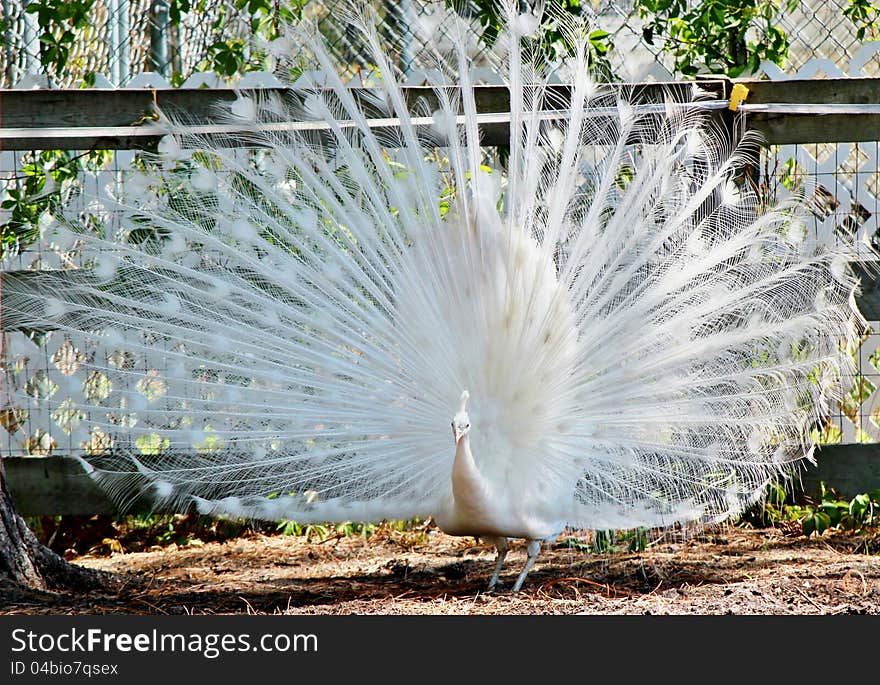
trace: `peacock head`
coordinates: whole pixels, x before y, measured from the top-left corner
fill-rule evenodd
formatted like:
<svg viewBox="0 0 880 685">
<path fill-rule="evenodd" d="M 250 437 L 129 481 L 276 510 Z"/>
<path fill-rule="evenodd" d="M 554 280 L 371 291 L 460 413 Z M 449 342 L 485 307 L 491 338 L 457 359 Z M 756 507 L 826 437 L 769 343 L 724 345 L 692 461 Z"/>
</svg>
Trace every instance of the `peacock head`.
<svg viewBox="0 0 880 685">
<path fill-rule="evenodd" d="M 461 401 L 459 410 L 452 419 L 452 428 L 454 439 L 456 443 L 468 434 L 471 426 L 470 419 L 466 411 L 466 407 L 469 396 L 469 391 L 463 390 L 461 397 Z"/>
</svg>

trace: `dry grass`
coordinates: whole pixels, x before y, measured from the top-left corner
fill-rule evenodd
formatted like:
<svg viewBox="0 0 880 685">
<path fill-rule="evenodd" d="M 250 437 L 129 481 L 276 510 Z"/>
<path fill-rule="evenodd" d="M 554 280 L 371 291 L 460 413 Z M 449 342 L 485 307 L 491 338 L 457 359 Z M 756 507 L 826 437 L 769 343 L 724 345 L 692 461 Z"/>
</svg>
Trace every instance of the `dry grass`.
<svg viewBox="0 0 880 685">
<path fill-rule="evenodd" d="M 468 538 L 452 538 L 435 530 L 406 532 L 381 529 L 369 539 L 339 536 L 311 544 L 303 538 L 254 534 L 233 540 L 195 546 L 154 548 L 147 552 L 79 557 L 76 563 L 113 573 L 116 580 L 106 591 L 86 596 L 20 592 L 0 586 L 0 613 L 275 614 L 708 614 L 821 614 L 854 613 L 880 614 L 880 536 L 828 533 L 820 538 L 787 535 L 781 531 L 728 528 L 682 541 L 660 540 L 643 552 L 595 555 L 561 544 L 545 550 L 521 593 L 484 591 L 493 565 L 494 549 Z M 525 558 L 523 545 L 516 545 L 510 555 L 501 581 L 509 589 Z"/>
</svg>

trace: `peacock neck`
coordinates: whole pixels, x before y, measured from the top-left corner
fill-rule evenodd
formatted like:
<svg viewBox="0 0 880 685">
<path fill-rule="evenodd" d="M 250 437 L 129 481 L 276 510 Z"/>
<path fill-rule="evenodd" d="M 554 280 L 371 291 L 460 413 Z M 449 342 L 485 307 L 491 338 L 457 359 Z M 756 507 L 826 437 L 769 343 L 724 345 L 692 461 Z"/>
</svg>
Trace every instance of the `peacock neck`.
<svg viewBox="0 0 880 685">
<path fill-rule="evenodd" d="M 457 442 L 452 471 L 452 490 L 457 507 L 471 508 L 476 504 L 484 501 L 488 486 L 474 459 L 471 449 L 468 435 L 464 435 Z"/>
</svg>

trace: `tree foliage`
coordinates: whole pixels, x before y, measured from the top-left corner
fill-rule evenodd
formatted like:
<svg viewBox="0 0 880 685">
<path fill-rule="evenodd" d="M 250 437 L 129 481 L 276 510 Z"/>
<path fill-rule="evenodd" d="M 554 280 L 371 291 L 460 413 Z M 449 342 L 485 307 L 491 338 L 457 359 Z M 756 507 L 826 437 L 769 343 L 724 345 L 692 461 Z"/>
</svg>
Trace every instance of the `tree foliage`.
<svg viewBox="0 0 880 685">
<path fill-rule="evenodd" d="M 867 37 L 871 39 L 877 39 L 880 35 L 880 3 L 872 2 L 869 0 L 850 0 L 848 6 L 843 9 L 843 15 L 847 17 L 856 27 L 856 32 L 855 36 L 857 40 L 862 41 Z"/>
<path fill-rule="evenodd" d="M 216 38 L 207 48 L 204 60 L 197 66 L 201 70 L 208 70 L 229 77 L 248 71 L 267 69 L 266 54 L 254 44 L 261 42 L 274 40 L 282 34 L 285 26 L 301 19 L 303 10 L 309 0 L 289 0 L 285 4 L 274 0 L 235 0 L 234 9 L 236 16 L 247 16 L 250 34 L 248 39 L 239 36 L 227 38 L 223 36 L 226 24 L 234 17 L 230 16 L 232 7 L 224 6 L 217 8 L 210 28 Z M 186 14 L 193 12 L 204 12 L 208 5 L 215 6 L 208 0 L 171 0 L 169 8 L 169 19 L 172 25 L 179 25 Z M 185 76 L 175 74 L 173 79 L 181 82 Z"/>
<path fill-rule="evenodd" d="M 546 15 L 539 34 L 533 37 L 538 50 L 549 62 L 558 61 L 571 51 L 571 46 L 561 28 L 559 18 L 567 14 L 579 17 L 586 13 L 591 13 L 590 5 L 579 0 L 547 0 L 544 5 Z M 482 39 L 489 45 L 493 45 L 501 33 L 504 21 L 502 5 L 495 0 L 470 0 L 464 3 L 459 0 L 447 0 L 449 4 L 464 16 L 477 19 L 482 27 Z M 593 70 L 597 75 L 606 79 L 613 78 L 612 68 L 608 60 L 608 55 L 614 46 L 609 32 L 597 26 L 588 36 Z"/>
<path fill-rule="evenodd" d="M 40 33 L 39 37 L 40 47 L 40 62 L 47 74 L 51 76 L 60 74 L 67 68 L 72 48 L 76 40 L 77 32 L 89 27 L 93 19 L 91 13 L 96 0 L 32 0 L 25 9 L 26 13 L 36 15 Z"/>
<path fill-rule="evenodd" d="M 671 57 L 674 70 L 687 77 L 700 73 L 726 74 L 732 78 L 757 70 L 763 60 L 784 67 L 793 38 L 780 25 L 781 16 L 796 10 L 801 4 L 800 0 L 707 0 L 695 3 L 690 0 L 635 0 L 634 7 L 643 23 L 643 41 Z M 880 4 L 871 0 L 849 0 L 842 12 L 854 26 L 856 40 L 880 36 Z M 446 0 L 463 14 L 479 18 L 484 38 L 491 44 L 497 37 L 502 27 L 502 16 L 497 0 L 472 0 L 464 4 L 459 0 Z M 598 24 L 590 37 L 595 64 L 605 71 L 610 70 L 608 56 L 614 48 L 612 35 Z M 568 14 L 579 15 L 592 11 L 592 4 L 581 0 L 546 0 L 544 5 L 552 15 Z M 566 50 L 564 35 L 552 26 L 539 38 L 546 53 L 552 56 Z"/>
<path fill-rule="evenodd" d="M 799 0 L 707 0 L 698 4 L 687 0 L 635 0 L 634 6 L 643 22 L 643 41 L 672 56 L 675 71 L 687 76 L 702 72 L 721 73 L 736 77 L 748 71 L 756 71 L 763 59 L 782 66 L 788 55 L 790 38 L 779 25 L 780 12 L 793 11 L 800 4 Z M 472 13 L 481 22 L 484 37 L 491 45 L 501 29 L 502 15 L 496 0 L 476 0 L 466 5 L 477 10 L 459 9 L 464 14 Z M 589 38 L 596 63 L 608 71 L 608 55 L 614 48 L 611 34 L 598 25 Z M 545 5 L 551 16 L 570 14 L 579 16 L 586 12 L 592 12 L 591 5 L 580 0 L 547 0 Z M 540 38 L 543 48 L 549 54 L 564 52 L 567 48 L 563 34 L 554 28 L 558 24 L 552 23 Z M 851 0 L 853 4 L 871 4 L 866 0 Z M 448 0 L 456 7 L 459 0 Z M 858 17 L 869 11 L 863 10 Z"/>
<path fill-rule="evenodd" d="M 801 3 L 797 0 L 709 0 L 696 4 L 683 0 L 635 0 L 640 15 L 645 21 L 643 36 L 645 41 L 652 46 L 656 40 L 662 41 L 661 45 L 674 59 L 675 70 L 687 76 L 702 72 L 723 73 L 733 77 L 757 70 L 761 62 L 766 60 L 782 66 L 788 55 L 790 38 L 778 23 L 780 12 L 784 10 L 791 12 Z"/>
</svg>

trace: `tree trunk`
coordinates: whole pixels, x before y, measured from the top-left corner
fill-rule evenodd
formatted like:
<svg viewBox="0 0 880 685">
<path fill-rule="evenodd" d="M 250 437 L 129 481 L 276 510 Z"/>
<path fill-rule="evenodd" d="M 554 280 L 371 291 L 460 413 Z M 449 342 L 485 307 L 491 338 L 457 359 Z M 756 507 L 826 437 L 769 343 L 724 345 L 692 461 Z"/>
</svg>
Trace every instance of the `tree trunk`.
<svg viewBox="0 0 880 685">
<path fill-rule="evenodd" d="M 86 590 L 102 586 L 105 581 L 103 575 L 91 570 L 71 564 L 39 542 L 15 509 L 3 467 L 2 458 L 0 458 L 0 578 L 6 578 L 19 585 L 41 590 L 68 589 Z"/>
</svg>

